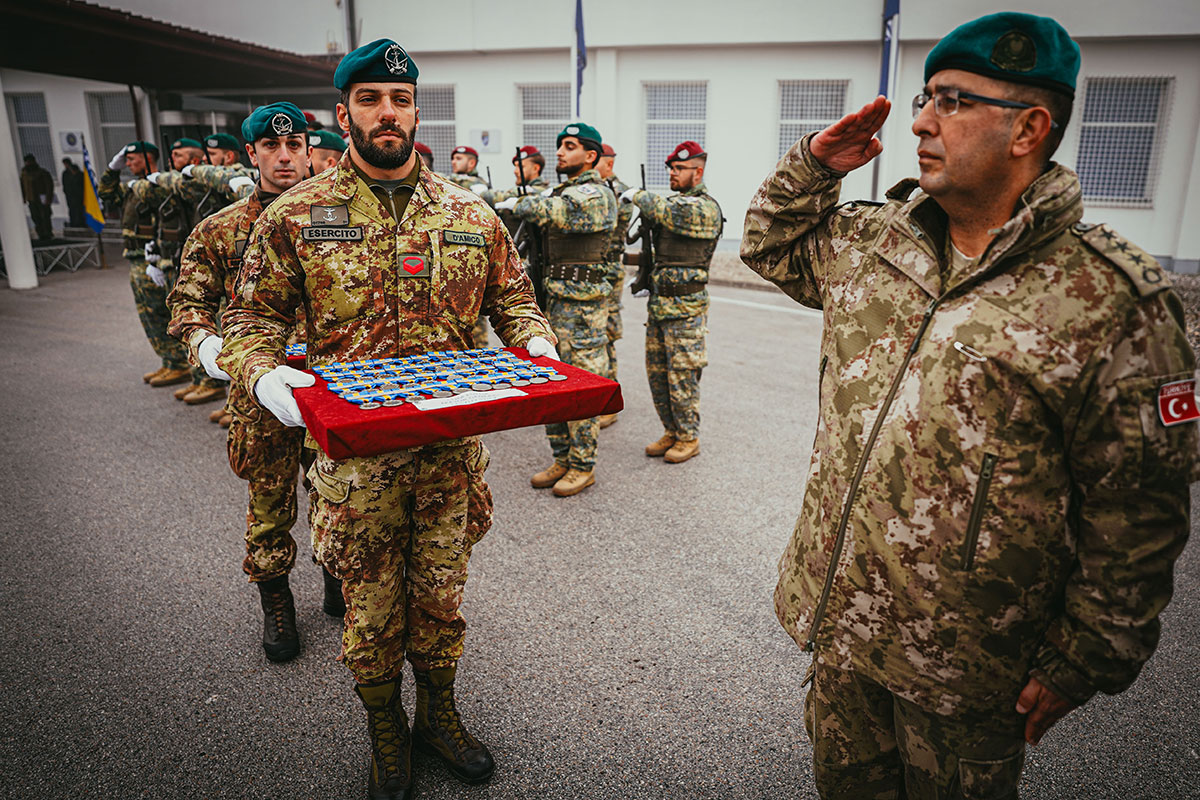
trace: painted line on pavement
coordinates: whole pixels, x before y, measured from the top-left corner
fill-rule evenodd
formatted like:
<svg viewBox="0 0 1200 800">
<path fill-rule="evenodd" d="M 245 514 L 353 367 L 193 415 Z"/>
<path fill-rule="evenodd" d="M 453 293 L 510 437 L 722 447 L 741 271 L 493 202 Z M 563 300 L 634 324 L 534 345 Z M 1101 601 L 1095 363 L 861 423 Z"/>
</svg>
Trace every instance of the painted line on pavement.
<svg viewBox="0 0 1200 800">
<path fill-rule="evenodd" d="M 779 306 L 738 299 L 719 296 L 710 293 L 710 299 L 716 302 L 727 303 L 746 307 L 807 316 L 823 317 L 823 311 L 798 305 L 792 306 Z"/>
</svg>

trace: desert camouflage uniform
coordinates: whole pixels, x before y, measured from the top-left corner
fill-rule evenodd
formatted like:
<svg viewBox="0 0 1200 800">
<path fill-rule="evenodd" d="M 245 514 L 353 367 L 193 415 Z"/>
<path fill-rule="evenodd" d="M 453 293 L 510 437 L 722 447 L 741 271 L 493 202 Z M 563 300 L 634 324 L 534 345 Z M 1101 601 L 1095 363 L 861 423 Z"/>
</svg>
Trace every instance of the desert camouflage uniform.
<svg viewBox="0 0 1200 800">
<path fill-rule="evenodd" d="M 655 226 L 655 268 L 651 280 L 645 353 L 647 375 L 654 404 L 665 431 L 686 442 L 698 439 L 700 423 L 700 383 L 703 367 L 707 366 L 706 332 L 708 267 L 723 226 L 721 209 L 702 184 L 666 198 L 643 190 L 632 196 L 647 224 Z M 693 289 L 683 294 L 673 293 Z"/>
<path fill-rule="evenodd" d="M 564 362 L 600 375 L 609 372 L 605 328 L 608 315 L 608 298 L 612 290 L 610 265 L 605 261 L 608 236 L 604 236 L 593 260 L 561 259 L 553 255 L 562 242 L 583 241 L 586 234 L 610 234 L 617 222 L 616 198 L 595 169 L 585 171 L 556 187 L 552 197 L 526 196 L 518 201 L 513 213 L 541 228 L 546 238 L 544 251 L 548 265 L 571 264 L 591 272 L 587 280 L 568 280 L 549 278 L 545 281 L 549 320 L 558 338 L 558 352 Z M 546 425 L 546 430 L 556 462 L 581 471 L 591 471 L 595 465 L 598 421 L 594 418 Z"/>
<path fill-rule="evenodd" d="M 296 545 L 290 533 L 297 516 L 296 485 L 305 430 L 285 426 L 248 396 L 241 384 L 234 382 L 227 405 L 232 414 L 227 445 L 229 461 L 235 474 L 249 483 L 246 519 L 244 570 L 252 582 L 267 581 L 288 573 L 295 562 Z M 191 363 L 200 365 L 196 347 L 208 336 L 220 334 L 219 316 L 222 303 L 232 298 L 234 286 L 253 224 L 275 197 L 260 190 L 201 221 L 186 242 L 180 276 L 167 300 L 173 314 L 169 333 L 188 344 Z M 304 341 L 293 333 L 288 341 Z"/>
<path fill-rule="evenodd" d="M 123 256 L 130 262 L 130 280 L 139 318 L 148 341 L 165 368 L 176 370 L 188 367 L 185 347 L 166 333 L 170 317 L 165 303 L 168 288 L 157 286 L 146 273 L 144 245 L 154 237 L 153 207 L 135 197 L 129 188 L 121 183 L 119 170 L 107 169 L 100 179 L 98 194 L 107 204 L 122 206 L 122 233 L 124 245 Z"/>
<path fill-rule="evenodd" d="M 1194 377 L 1194 358 L 1184 335 L 1181 304 L 1154 260 L 1104 226 L 1083 225 L 1080 184 L 1072 171 L 1055 165 L 1034 182 L 977 263 L 950 273 L 945 213 L 910 180 L 889 191 L 886 205 L 837 204 L 840 176 L 823 168 L 808 152 L 808 136 L 789 151 L 756 195 L 747 214 L 742 250 L 746 263 L 804 305 L 825 309 L 819 374 L 820 414 L 802 510 L 780 565 L 775 609 L 785 629 L 803 648 L 815 651 L 817 696 L 809 696 L 818 782 L 842 780 L 824 758 L 854 767 L 855 752 L 887 749 L 864 721 L 846 744 L 826 741 L 842 724 L 819 709 L 820 700 L 847 682 L 829 672 L 844 671 L 920 710 L 933 725 L 974 724 L 998 736 L 988 746 L 959 748 L 953 735 L 922 732 L 925 743 L 950 742 L 917 765 L 928 781 L 986 782 L 990 797 L 1013 797 L 1023 751 L 1015 699 L 1031 675 L 1066 700 L 1081 705 L 1096 691 L 1118 693 L 1130 685 L 1158 642 L 1158 615 L 1171 596 L 1173 564 L 1187 537 L 1196 433 L 1193 423 L 1165 427 L 1155 402 L 1161 385 Z M 910 739 L 907 717 L 895 730 Z"/>
<path fill-rule="evenodd" d="M 499 220 L 482 200 L 423 168 L 398 224 L 352 168 L 347 152 L 335 169 L 303 183 L 272 204 L 257 221 L 225 322 L 225 346 L 219 362 L 249 392 L 258 378 L 284 360 L 283 348 L 299 307 L 305 306 L 309 365 L 469 348 L 471 327 L 483 309 L 504 342 L 520 347 L 536 336 L 554 338 L 533 299 L 531 285 Z M 459 608 L 471 547 L 491 525 L 491 498 L 482 474 L 489 459 L 478 437 L 471 437 L 375 456 L 334 461 L 322 453 L 310 470 L 313 544 L 317 560 L 342 583 L 347 609 L 343 638 L 343 658 L 359 683 L 386 680 L 399 676 L 405 655 L 419 670 L 452 666 L 461 653 L 464 624 Z M 424 265 L 411 272 L 399 265 L 403 255 L 424 257 Z"/>
<path fill-rule="evenodd" d="M 486 180 L 477 173 L 477 171 L 473 170 L 471 172 L 465 173 L 438 174 L 444 179 L 462 188 L 474 191 L 473 187 L 481 184 L 486 186 Z"/>
<path fill-rule="evenodd" d="M 626 238 L 633 214 L 633 205 L 619 202 L 617 226 L 614 230 L 610 248 L 607 258 L 611 272 L 612 290 L 609 296 L 606 329 L 607 344 L 606 348 L 609 361 L 609 370 L 604 376 L 612 380 L 617 381 L 617 355 L 615 342 L 623 337 L 623 325 L 621 315 L 621 299 L 623 294 L 625 277 L 624 258 L 627 244 Z M 630 188 L 614 175 L 607 183 L 618 198 Z"/>
</svg>

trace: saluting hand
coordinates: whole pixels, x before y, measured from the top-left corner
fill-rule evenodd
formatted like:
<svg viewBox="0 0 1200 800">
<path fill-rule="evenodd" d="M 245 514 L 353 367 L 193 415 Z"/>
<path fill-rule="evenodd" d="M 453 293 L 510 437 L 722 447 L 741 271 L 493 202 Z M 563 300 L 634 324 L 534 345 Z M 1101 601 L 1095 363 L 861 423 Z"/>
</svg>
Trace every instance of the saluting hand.
<svg viewBox="0 0 1200 800">
<path fill-rule="evenodd" d="M 828 169 L 845 173 L 861 167 L 880 154 L 883 148 L 881 143 L 875 135 L 880 130 L 890 111 L 891 102 L 881 95 L 856 112 L 852 112 L 815 135 L 810 142 L 810 151 L 815 159 Z"/>
</svg>

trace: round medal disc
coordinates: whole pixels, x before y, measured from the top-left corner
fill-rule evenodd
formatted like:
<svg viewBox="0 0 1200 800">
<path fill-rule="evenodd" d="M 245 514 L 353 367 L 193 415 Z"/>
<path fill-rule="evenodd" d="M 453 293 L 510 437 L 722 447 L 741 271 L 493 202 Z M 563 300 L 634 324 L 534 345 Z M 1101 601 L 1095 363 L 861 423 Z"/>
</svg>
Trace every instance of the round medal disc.
<svg viewBox="0 0 1200 800">
<path fill-rule="evenodd" d="M 403 405 L 405 401 L 401 398 L 390 398 L 390 399 L 383 401 L 382 405 L 386 407 L 395 407 Z"/>
<path fill-rule="evenodd" d="M 538 375 L 529 379 L 530 384 L 543 384 L 549 381 L 545 376 Z"/>
<path fill-rule="evenodd" d="M 377 409 L 381 407 L 381 403 L 374 401 L 368 401 L 360 404 L 359 408 L 366 410 L 372 410 Z"/>
<path fill-rule="evenodd" d="M 567 380 L 567 376 L 563 375 L 559 373 L 556 373 L 546 376 L 550 381 L 563 381 Z"/>
</svg>

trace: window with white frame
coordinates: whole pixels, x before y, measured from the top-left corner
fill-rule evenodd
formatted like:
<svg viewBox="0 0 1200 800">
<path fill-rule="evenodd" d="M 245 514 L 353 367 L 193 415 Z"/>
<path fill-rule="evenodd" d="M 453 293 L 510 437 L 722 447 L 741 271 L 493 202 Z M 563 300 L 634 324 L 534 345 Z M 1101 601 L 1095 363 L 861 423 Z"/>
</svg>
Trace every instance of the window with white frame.
<svg viewBox="0 0 1200 800">
<path fill-rule="evenodd" d="M 645 96 L 646 175 L 648 188 L 663 190 L 669 188 L 669 179 L 664 160 L 681 142 L 691 140 L 705 147 L 706 121 L 706 82 L 657 82 L 644 84 Z"/>
<path fill-rule="evenodd" d="M 23 166 L 23 159 L 26 154 L 33 155 L 40 166 L 50 171 L 52 175 L 56 174 L 55 156 L 44 98 L 42 93 L 15 93 L 5 95 L 5 100 L 13 133 L 13 141 L 17 151 L 17 163 Z"/>
<path fill-rule="evenodd" d="M 520 107 L 521 139 L 517 146 L 533 145 L 539 149 L 546 161 L 543 174 L 549 183 L 555 183 L 556 145 L 557 135 L 571 119 L 570 83 L 553 83 L 554 84 L 518 85 Z"/>
<path fill-rule="evenodd" d="M 1152 207 L 1160 165 L 1161 152 L 1166 135 L 1173 77 L 1090 77 L 1085 80 L 1077 169 L 1085 201 L 1110 205 L 1137 207 Z"/>
<path fill-rule="evenodd" d="M 416 136 L 417 140 L 428 146 L 434 154 L 434 171 L 446 174 L 451 173 L 450 162 L 451 152 L 458 145 L 456 127 L 455 87 L 451 85 L 423 85 L 417 88 L 416 100 L 420 113 L 420 123 Z"/>
<path fill-rule="evenodd" d="M 87 92 L 86 97 L 89 121 L 92 135 L 86 143 L 93 167 L 98 170 L 97 177 L 112 156 L 121 148 L 137 139 L 137 130 L 132 100 L 127 92 Z"/>
<path fill-rule="evenodd" d="M 849 84 L 849 80 L 783 80 L 779 82 L 780 88 L 779 141 L 777 157 L 781 157 L 795 142 L 807 133 L 822 130 L 845 115 L 845 102 Z"/>
</svg>

